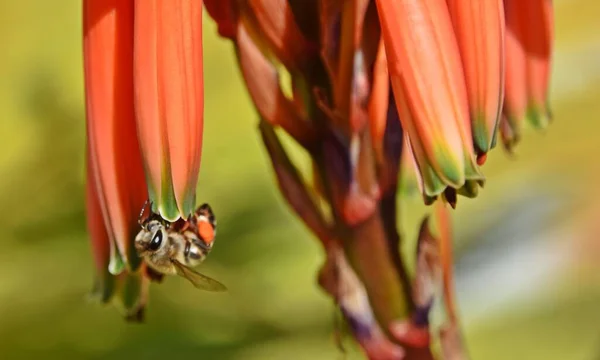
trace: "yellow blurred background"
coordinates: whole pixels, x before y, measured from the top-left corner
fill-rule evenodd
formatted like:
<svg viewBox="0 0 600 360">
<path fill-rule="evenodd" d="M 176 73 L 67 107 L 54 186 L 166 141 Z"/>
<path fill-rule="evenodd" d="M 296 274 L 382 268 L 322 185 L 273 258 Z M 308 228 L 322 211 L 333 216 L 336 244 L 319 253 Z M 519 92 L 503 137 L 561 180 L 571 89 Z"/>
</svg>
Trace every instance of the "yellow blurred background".
<svg viewBox="0 0 600 360">
<path fill-rule="evenodd" d="M 202 270 L 227 284 L 231 291 L 227 295 L 198 292 L 183 279 L 169 278 L 163 285 L 152 285 L 145 325 L 126 324 L 115 309 L 88 302 L 86 297 L 92 285 L 93 269 L 86 231 L 83 195 L 84 115 L 81 43 L 81 2 L 74 0 L 0 0 L 0 183 L 0 359 L 53 358 L 163 359 L 168 358 L 237 359 L 336 359 L 341 357 L 333 339 L 335 306 L 316 285 L 315 274 L 324 260 L 318 244 L 287 208 L 274 185 L 272 173 L 256 129 L 257 119 L 234 62 L 231 43 L 217 38 L 214 22 L 205 21 L 205 140 L 197 201 L 210 202 L 220 223 L 218 242 Z M 477 200 L 460 199 L 455 218 L 457 293 L 469 351 L 474 360 L 535 359 L 600 360 L 600 244 L 596 239 L 600 230 L 600 159 L 600 25 L 600 2 L 593 0 L 556 0 L 556 50 L 552 88 L 552 106 L 556 120 L 544 134 L 528 131 L 513 158 L 498 148 L 483 169 L 489 181 Z M 404 253 L 412 256 L 418 215 L 425 211 L 417 198 L 403 201 Z M 345 338 L 349 359 L 361 358 L 349 337 Z"/>
</svg>

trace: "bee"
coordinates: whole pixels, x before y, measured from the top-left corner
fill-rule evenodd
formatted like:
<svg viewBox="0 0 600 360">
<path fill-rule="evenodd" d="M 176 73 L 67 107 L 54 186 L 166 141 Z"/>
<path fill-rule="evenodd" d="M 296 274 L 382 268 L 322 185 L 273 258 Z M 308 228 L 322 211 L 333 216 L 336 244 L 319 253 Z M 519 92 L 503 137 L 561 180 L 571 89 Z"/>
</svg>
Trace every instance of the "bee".
<svg viewBox="0 0 600 360">
<path fill-rule="evenodd" d="M 201 263 L 211 251 L 216 233 L 216 220 L 211 208 L 208 204 L 201 205 L 187 220 L 180 219 L 172 223 L 165 220 L 159 215 L 150 210 L 150 214 L 144 218 L 145 211 L 148 204 L 148 200 L 141 211 L 138 221 L 141 228 L 135 239 L 135 247 L 139 255 L 156 274 L 159 279 L 164 275 L 178 275 L 187 279 L 197 288 L 208 291 L 218 292 L 227 291 L 226 287 L 219 282 L 192 269 Z"/>
</svg>

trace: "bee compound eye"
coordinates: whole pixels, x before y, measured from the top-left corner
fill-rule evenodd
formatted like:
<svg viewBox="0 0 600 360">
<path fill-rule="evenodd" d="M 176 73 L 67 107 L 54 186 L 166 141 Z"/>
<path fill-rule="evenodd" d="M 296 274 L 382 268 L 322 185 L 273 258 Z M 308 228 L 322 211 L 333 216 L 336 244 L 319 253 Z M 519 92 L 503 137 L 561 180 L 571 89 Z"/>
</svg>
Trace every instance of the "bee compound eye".
<svg viewBox="0 0 600 360">
<path fill-rule="evenodd" d="M 159 249 L 162 243 L 163 239 L 163 233 L 161 230 L 157 230 L 159 231 L 156 231 L 152 238 L 152 239 L 149 244 L 148 247 L 150 250 L 155 251 Z"/>
</svg>

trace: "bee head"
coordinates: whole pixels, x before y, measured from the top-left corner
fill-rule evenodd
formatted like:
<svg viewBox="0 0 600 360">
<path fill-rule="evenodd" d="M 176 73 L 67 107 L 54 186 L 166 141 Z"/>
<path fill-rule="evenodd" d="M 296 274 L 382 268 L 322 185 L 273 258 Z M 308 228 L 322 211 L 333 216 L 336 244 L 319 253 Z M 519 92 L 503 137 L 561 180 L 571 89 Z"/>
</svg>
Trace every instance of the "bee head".
<svg viewBox="0 0 600 360">
<path fill-rule="evenodd" d="M 140 231 L 136 237 L 135 242 L 135 246 L 138 253 L 141 256 L 147 253 L 155 253 L 163 249 L 168 240 L 167 227 L 159 220 L 150 220 Z"/>
</svg>

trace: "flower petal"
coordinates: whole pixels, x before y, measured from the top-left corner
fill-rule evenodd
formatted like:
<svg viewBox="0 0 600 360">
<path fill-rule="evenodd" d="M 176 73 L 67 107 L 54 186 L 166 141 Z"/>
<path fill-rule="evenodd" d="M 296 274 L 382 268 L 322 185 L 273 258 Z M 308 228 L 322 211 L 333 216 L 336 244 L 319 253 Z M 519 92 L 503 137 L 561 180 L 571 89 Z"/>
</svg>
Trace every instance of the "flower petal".
<svg viewBox="0 0 600 360">
<path fill-rule="evenodd" d="M 95 180 L 89 159 L 89 148 L 87 151 L 86 184 L 86 196 L 87 226 L 91 242 L 92 253 L 96 269 L 96 281 L 92 296 L 97 297 L 103 302 L 107 302 L 112 297 L 114 289 L 114 276 L 108 271 L 110 259 L 115 256 L 110 254 L 117 252 L 115 245 L 110 239 L 107 232 L 98 195 L 96 188 Z"/>
</svg>

